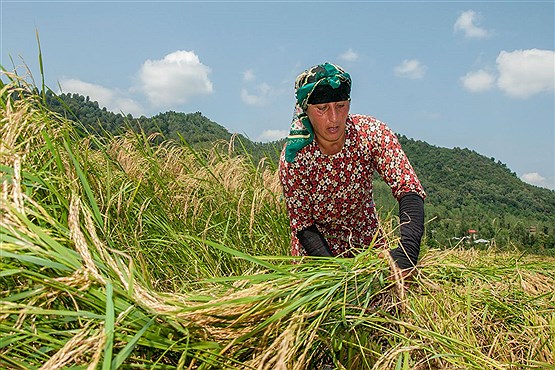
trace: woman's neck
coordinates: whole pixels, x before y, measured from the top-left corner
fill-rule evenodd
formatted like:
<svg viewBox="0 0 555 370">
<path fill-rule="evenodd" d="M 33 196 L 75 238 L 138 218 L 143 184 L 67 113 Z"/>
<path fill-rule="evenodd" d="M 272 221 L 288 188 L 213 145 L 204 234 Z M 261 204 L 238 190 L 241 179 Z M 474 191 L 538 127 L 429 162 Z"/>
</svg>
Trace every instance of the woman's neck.
<svg viewBox="0 0 555 370">
<path fill-rule="evenodd" d="M 319 139 L 318 137 L 315 138 L 318 144 L 320 150 L 323 154 L 328 155 L 332 155 L 336 154 L 341 151 L 345 143 L 346 137 L 346 130 L 340 139 L 337 140 L 332 142 Z"/>
</svg>

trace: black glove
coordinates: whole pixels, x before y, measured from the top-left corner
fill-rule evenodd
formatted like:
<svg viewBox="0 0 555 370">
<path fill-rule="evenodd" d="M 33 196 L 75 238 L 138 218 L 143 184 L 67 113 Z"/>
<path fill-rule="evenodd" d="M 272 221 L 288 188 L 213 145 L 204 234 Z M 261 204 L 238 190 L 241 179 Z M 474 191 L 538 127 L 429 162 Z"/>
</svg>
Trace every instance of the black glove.
<svg viewBox="0 0 555 370">
<path fill-rule="evenodd" d="M 311 256 L 325 256 L 332 257 L 333 255 L 326 240 L 314 224 L 309 227 L 302 230 L 297 233 L 297 237 L 308 255 Z"/>
<path fill-rule="evenodd" d="M 416 193 L 407 193 L 400 198 L 399 203 L 400 232 L 401 236 L 401 246 L 390 251 L 390 254 L 399 267 L 402 269 L 412 268 L 416 266 L 420 249 L 421 238 L 424 230 L 424 199 Z"/>
</svg>

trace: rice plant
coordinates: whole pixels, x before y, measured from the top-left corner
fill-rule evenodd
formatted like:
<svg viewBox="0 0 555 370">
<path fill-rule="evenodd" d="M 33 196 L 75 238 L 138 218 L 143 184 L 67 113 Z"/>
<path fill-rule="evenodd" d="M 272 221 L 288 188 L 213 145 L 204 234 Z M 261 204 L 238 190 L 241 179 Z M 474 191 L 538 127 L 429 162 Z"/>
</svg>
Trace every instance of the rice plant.
<svg viewBox="0 0 555 370">
<path fill-rule="evenodd" d="M 103 139 L 78 136 L 73 123 L 47 110 L 35 88 L 7 71 L 1 86 L 2 103 L 0 152 L 2 191 L 0 230 L 0 367 L 14 369 L 102 368 L 189 369 L 320 369 L 326 363 L 337 369 L 551 369 L 555 360 L 555 259 L 493 250 L 424 250 L 418 272 L 405 282 L 390 278 L 391 267 L 372 247 L 352 259 L 332 258 L 295 258 L 288 256 L 289 226 L 275 171 L 262 163 L 255 165 L 245 156 L 233 155 L 228 143 L 216 143 L 211 151 L 193 150 L 186 142 L 154 144 L 153 138 L 134 132 Z M 382 220 L 385 233 L 393 244 L 397 242 L 394 217 Z"/>
</svg>

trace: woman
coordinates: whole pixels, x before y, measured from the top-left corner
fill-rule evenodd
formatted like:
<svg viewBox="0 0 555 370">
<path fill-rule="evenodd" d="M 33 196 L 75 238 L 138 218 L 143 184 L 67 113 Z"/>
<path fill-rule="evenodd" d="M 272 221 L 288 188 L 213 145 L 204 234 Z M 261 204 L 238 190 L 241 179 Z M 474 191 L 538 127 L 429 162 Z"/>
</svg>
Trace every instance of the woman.
<svg viewBox="0 0 555 370">
<path fill-rule="evenodd" d="M 416 265 L 423 231 L 425 193 L 413 169 L 393 132 L 383 123 L 372 116 L 349 114 L 350 104 L 351 78 L 342 68 L 328 62 L 312 67 L 300 74 L 295 81 L 296 99 L 295 112 L 290 132 L 280 160 L 280 177 L 287 205 L 292 235 L 291 251 L 293 255 L 330 256 L 352 257 L 357 252 L 371 244 L 374 238 L 380 244 L 379 226 L 372 193 L 372 183 L 375 170 L 390 187 L 394 196 L 399 202 L 401 245 L 389 252 L 400 269 L 408 271 Z"/>
</svg>

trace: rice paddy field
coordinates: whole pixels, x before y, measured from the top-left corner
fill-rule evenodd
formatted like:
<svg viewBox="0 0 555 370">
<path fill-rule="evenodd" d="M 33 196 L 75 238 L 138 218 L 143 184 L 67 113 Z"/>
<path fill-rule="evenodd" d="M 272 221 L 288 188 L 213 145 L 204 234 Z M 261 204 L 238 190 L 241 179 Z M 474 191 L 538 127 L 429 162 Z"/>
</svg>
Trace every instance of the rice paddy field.
<svg viewBox="0 0 555 370">
<path fill-rule="evenodd" d="M 423 249 L 418 270 L 408 281 L 390 279 L 390 265 L 371 247 L 353 259 L 305 258 L 301 260 L 289 256 L 289 225 L 275 168 L 269 163 L 253 164 L 248 156 L 231 155 L 231 143 L 215 143 L 213 150 L 197 151 L 182 143 L 152 144 L 152 137 L 130 132 L 121 136 L 102 138 L 78 135 L 74 123 L 45 109 L 40 92 L 17 77 L 4 72 L 1 88 L 0 161 L 1 191 L 0 248 L 0 369 L 324 369 L 394 369 L 555 369 L 555 259 L 518 252 L 465 249 Z M 397 243 L 396 219 L 391 215 L 381 221 L 391 244 Z"/>
</svg>

